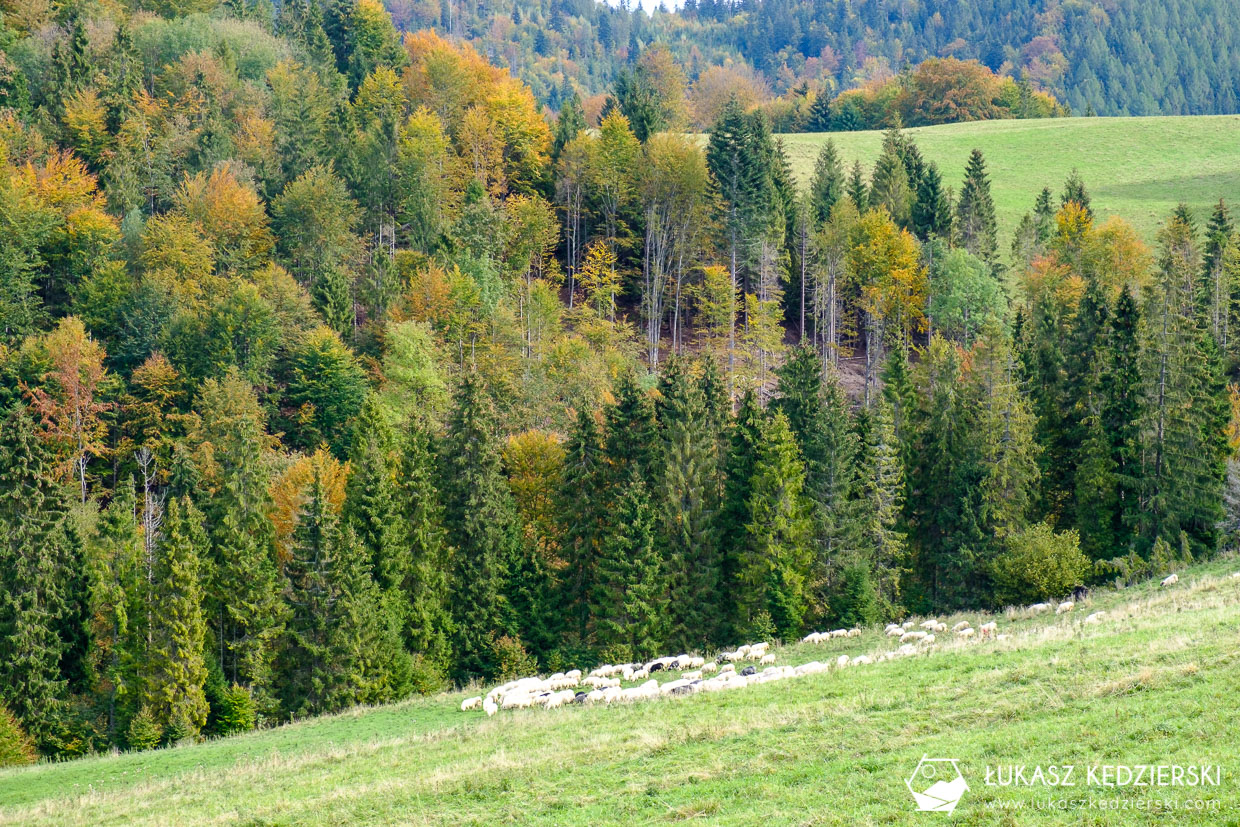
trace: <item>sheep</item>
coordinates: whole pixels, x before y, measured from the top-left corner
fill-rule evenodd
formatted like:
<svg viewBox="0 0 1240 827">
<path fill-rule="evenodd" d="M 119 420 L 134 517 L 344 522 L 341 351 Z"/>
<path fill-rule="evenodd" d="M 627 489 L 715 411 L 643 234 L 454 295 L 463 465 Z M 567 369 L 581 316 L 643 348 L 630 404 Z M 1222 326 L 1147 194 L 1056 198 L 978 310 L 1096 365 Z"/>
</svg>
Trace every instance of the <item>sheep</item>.
<svg viewBox="0 0 1240 827">
<path fill-rule="evenodd" d="M 866 655 L 861 655 L 853 658 L 851 661 L 852 666 L 864 665 L 873 663 L 873 659 Z"/>
<path fill-rule="evenodd" d="M 702 673 L 699 669 L 695 671 L 688 671 L 682 672 L 681 677 L 682 679 L 692 681 L 702 679 Z"/>
<path fill-rule="evenodd" d="M 952 627 L 952 631 L 957 633 L 965 629 L 970 627 L 970 622 L 962 620 L 956 624 Z"/>
<path fill-rule="evenodd" d="M 1086 617 L 1084 623 L 1089 624 L 1094 624 L 1100 622 L 1105 617 L 1106 613 L 1105 611 L 1099 611 L 1091 614 Z"/>
<path fill-rule="evenodd" d="M 642 668 L 637 670 L 632 673 L 632 681 L 640 681 L 649 678 L 649 673 L 646 669 Z"/>
<path fill-rule="evenodd" d="M 802 639 L 802 643 L 818 643 L 821 638 L 820 633 L 814 632 L 807 635 Z"/>
<path fill-rule="evenodd" d="M 916 647 L 912 644 L 903 644 L 895 653 L 900 656 L 909 656 L 917 654 Z"/>
<path fill-rule="evenodd" d="M 929 634 L 924 638 L 922 639 L 921 643 L 925 645 L 933 644 L 937 637 L 933 634 Z"/>
<path fill-rule="evenodd" d="M 500 708 L 504 709 L 527 708 L 533 704 L 533 698 L 529 694 L 523 693 L 513 694 L 505 696 Z"/>
<path fill-rule="evenodd" d="M 1050 605 L 1046 603 L 1035 603 L 1030 606 L 1029 610 L 1035 614 L 1041 613 L 1050 609 Z"/>
<path fill-rule="evenodd" d="M 932 631 L 937 625 L 938 621 L 934 619 L 928 619 L 920 624 L 921 628 L 928 631 Z"/>
<path fill-rule="evenodd" d="M 1231 576 L 1232 579 L 1240 579 L 1240 571 L 1236 572 L 1234 572 Z"/>
<path fill-rule="evenodd" d="M 759 663 L 763 665 L 771 664 L 775 663 L 776 659 L 775 655 L 771 654 L 765 654 L 760 658 Z"/>
<path fill-rule="evenodd" d="M 727 663 L 720 667 L 720 675 L 730 674 L 734 674 L 736 671 L 735 665 L 731 663 Z"/>
<path fill-rule="evenodd" d="M 845 667 L 849 665 L 850 660 L 849 656 L 845 655 L 840 655 L 836 661 L 837 668 L 841 668 Z"/>
<path fill-rule="evenodd" d="M 964 638 L 968 638 L 974 636 L 975 630 L 971 628 L 964 628 L 955 633 L 960 637 Z"/>
<path fill-rule="evenodd" d="M 830 631 L 830 638 L 842 638 L 848 636 L 848 630 L 844 629 L 838 629 Z"/>
<path fill-rule="evenodd" d="M 1177 584 L 1179 579 L 1177 574 L 1173 573 L 1161 581 L 1161 587 L 1168 587 Z"/>
<path fill-rule="evenodd" d="M 564 677 L 579 680 L 581 677 L 582 673 L 580 669 L 574 669 L 566 672 Z"/>
<path fill-rule="evenodd" d="M 677 689 L 681 687 L 686 687 L 690 684 L 688 680 L 681 679 L 665 683 L 660 686 L 659 689 L 660 694 L 666 695 L 671 694 Z"/>
<path fill-rule="evenodd" d="M 904 632 L 903 627 L 899 626 L 895 626 L 894 628 L 889 628 L 886 632 L 887 637 L 896 637 L 901 636 Z"/>
<path fill-rule="evenodd" d="M 902 644 L 907 642 L 920 640 L 926 637 L 927 633 L 923 631 L 909 631 L 902 634 L 898 641 Z"/>
<path fill-rule="evenodd" d="M 993 636 L 997 631 L 997 624 L 994 620 L 979 627 L 979 631 L 982 637 L 985 638 Z"/>
<path fill-rule="evenodd" d="M 1070 612 L 1075 608 L 1075 604 L 1072 600 L 1059 603 L 1054 613 L 1058 615 Z"/>
<path fill-rule="evenodd" d="M 740 671 L 739 675 L 745 677 L 750 676 L 756 674 L 757 670 L 754 666 L 747 666 Z"/>
<path fill-rule="evenodd" d="M 735 653 L 738 658 L 742 658 L 747 655 L 752 647 L 749 645 L 743 645 L 738 647 Z"/>
<path fill-rule="evenodd" d="M 489 697 L 484 699 L 482 706 L 483 710 L 488 717 L 493 716 L 498 709 L 498 707 L 494 701 Z"/>
<path fill-rule="evenodd" d="M 461 711 L 467 711 L 480 708 L 483 700 L 481 696 L 468 698 L 462 701 L 460 707 Z"/>
<path fill-rule="evenodd" d="M 885 626 L 884 633 L 889 634 L 894 630 L 902 630 L 902 627 L 898 624 L 894 623 L 890 623 Z"/>
<path fill-rule="evenodd" d="M 702 664 L 701 670 L 700 670 L 702 674 L 710 674 L 715 673 L 718 669 L 718 664 L 711 662 Z"/>
<path fill-rule="evenodd" d="M 915 624 L 914 620 L 910 620 L 902 623 L 902 628 L 907 631 L 912 628 Z"/>
<path fill-rule="evenodd" d="M 564 698 L 558 693 L 554 693 L 549 696 L 543 706 L 548 709 L 556 708 L 562 706 L 564 702 Z"/>
</svg>

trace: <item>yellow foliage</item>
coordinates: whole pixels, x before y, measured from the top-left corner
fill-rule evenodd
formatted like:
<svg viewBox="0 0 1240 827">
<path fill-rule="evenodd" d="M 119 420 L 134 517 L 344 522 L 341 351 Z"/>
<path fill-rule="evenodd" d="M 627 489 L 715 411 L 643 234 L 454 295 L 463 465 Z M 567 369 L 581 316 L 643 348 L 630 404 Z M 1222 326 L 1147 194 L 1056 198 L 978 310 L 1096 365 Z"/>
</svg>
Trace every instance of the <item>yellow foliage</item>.
<svg viewBox="0 0 1240 827">
<path fill-rule="evenodd" d="M 281 566 L 291 558 L 291 542 L 302 510 L 308 501 L 307 490 L 317 471 L 323 483 L 326 506 L 338 516 L 344 504 L 346 484 L 350 470 L 348 464 L 339 462 L 321 447 L 311 456 L 299 456 L 271 482 L 270 489 L 273 505 L 271 520 L 275 529 L 277 558 Z"/>
</svg>

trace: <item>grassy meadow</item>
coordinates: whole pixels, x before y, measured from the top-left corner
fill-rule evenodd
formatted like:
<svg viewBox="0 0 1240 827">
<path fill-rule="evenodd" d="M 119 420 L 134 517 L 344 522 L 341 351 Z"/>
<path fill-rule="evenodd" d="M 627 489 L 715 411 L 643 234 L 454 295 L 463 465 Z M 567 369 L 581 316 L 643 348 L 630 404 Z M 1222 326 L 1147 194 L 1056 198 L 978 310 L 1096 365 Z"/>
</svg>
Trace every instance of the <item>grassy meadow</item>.
<svg viewBox="0 0 1240 827">
<path fill-rule="evenodd" d="M 986 156 L 1000 229 L 1002 251 L 1006 253 L 1013 229 L 1045 185 L 1058 195 L 1071 169 L 1079 169 L 1090 192 L 1094 210 L 1101 217 L 1118 215 L 1133 225 L 1146 240 L 1153 243 L 1158 228 L 1178 203 L 1184 202 L 1194 209 L 1202 228 L 1219 197 L 1240 202 L 1240 115 L 1188 117 L 1097 118 L 990 121 L 908 129 L 927 160 L 937 162 L 946 184 L 958 192 L 970 150 L 980 148 Z M 881 148 L 882 131 L 822 134 L 789 134 L 781 136 L 799 182 L 808 182 L 819 147 L 829 137 L 834 140 L 847 167 L 861 159 L 868 175 Z"/>
<path fill-rule="evenodd" d="M 957 758 L 970 786 L 951 820 L 957 824 L 1240 824 L 1240 743 L 1235 732 L 1240 666 L 1240 580 L 1235 559 L 1192 568 L 1169 590 L 1151 583 L 1121 591 L 1099 591 L 1064 616 L 1018 612 L 996 617 L 1006 640 L 963 642 L 946 634 L 929 654 L 722 692 L 623 705 L 503 711 L 492 717 L 457 710 L 463 694 L 452 692 L 197 745 L 0 771 L 0 824 L 534 824 L 656 824 L 686 821 L 714 824 L 898 824 L 945 818 L 917 814 L 904 782 L 924 755 Z M 1093 764 L 1214 764 L 1224 766 L 1222 786 L 1133 792 L 1077 787 L 1070 797 L 1213 802 L 1219 809 L 1164 812 L 1107 809 L 1013 810 L 1059 794 L 1042 788 L 987 787 L 984 768 L 1008 763 L 1034 765 Z M 774 648 L 780 665 L 886 651 L 896 645 L 874 628 L 858 638 Z M 1106 610 L 1102 623 L 1085 624 L 1087 614 Z M 977 626 L 988 618 L 972 612 L 961 616 Z"/>
</svg>

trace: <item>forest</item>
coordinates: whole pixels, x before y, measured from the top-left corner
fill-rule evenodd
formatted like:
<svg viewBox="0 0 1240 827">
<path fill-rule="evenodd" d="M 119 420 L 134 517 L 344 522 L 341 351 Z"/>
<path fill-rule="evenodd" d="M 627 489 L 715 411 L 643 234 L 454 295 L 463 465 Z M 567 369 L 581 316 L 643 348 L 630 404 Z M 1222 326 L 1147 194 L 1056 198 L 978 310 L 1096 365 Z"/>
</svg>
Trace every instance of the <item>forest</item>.
<svg viewBox="0 0 1240 827">
<path fill-rule="evenodd" d="M 976 61 L 1001 76 L 1023 81 L 1054 96 L 1078 114 L 1130 115 L 1228 114 L 1240 104 L 1240 25 L 1228 5 L 1210 0 L 954 0 L 950 3 L 909 0 L 695 0 L 667 4 L 648 15 L 634 2 L 600 3 L 590 0 L 551 0 L 498 4 L 467 0 L 385 0 L 400 28 L 410 31 L 430 27 L 472 42 L 481 53 L 530 84 L 539 100 L 557 108 L 575 87 L 585 97 L 602 97 L 650 44 L 665 43 L 692 80 L 710 88 L 728 84 L 745 92 L 776 99 L 775 109 L 790 117 L 783 131 L 800 131 L 813 99 L 880 84 L 932 58 Z"/>
<path fill-rule="evenodd" d="M 939 169 L 894 125 L 873 168 L 844 167 L 828 141 L 808 187 L 798 189 L 765 109 L 727 99 L 703 137 L 660 129 L 683 100 L 683 77 L 631 96 L 620 81 L 592 127 L 576 93 L 548 118 L 529 87 L 464 43 L 425 30 L 403 36 L 374 0 L 358 0 L 343 19 L 296 1 L 269 10 L 87 3 L 48 6 L 57 25 L 35 31 L 5 14 L 0 165 L 0 749 L 55 757 L 177 743 L 491 678 L 804 634 L 806 630 L 1062 596 L 1081 584 L 1136 581 L 1225 548 L 1240 526 L 1240 342 L 1240 240 L 1224 201 L 1207 217 L 1176 209 L 1151 250 L 1122 219 L 1094 220 L 1087 182 L 1076 175 L 1034 194 L 1010 249 L 999 249 L 986 157 L 975 151 L 964 170 Z"/>
</svg>

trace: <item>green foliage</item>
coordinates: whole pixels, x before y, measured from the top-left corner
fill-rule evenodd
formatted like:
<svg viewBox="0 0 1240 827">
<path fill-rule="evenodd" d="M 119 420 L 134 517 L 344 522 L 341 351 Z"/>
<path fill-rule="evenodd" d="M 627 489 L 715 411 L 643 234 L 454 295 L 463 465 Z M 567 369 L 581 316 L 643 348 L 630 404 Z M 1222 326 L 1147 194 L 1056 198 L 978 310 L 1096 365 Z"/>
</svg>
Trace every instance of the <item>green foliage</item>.
<svg viewBox="0 0 1240 827">
<path fill-rule="evenodd" d="M 0 767 L 7 767 L 34 763 L 37 759 L 37 754 L 33 742 L 23 731 L 14 716 L 4 707 L 0 705 Z"/>
<path fill-rule="evenodd" d="M 882 615 L 878 593 L 871 577 L 869 567 L 864 564 L 853 564 L 844 566 L 841 572 L 838 591 L 831 601 L 831 611 L 837 626 L 849 628 L 866 627 L 878 622 Z"/>
<path fill-rule="evenodd" d="M 146 750 L 151 749 L 159 745 L 163 739 L 164 734 L 163 729 L 157 721 L 153 713 L 147 707 L 142 707 L 130 720 L 127 731 L 127 745 L 134 750 Z"/>
<path fill-rule="evenodd" d="M 995 580 L 995 605 L 1020 605 L 1064 596 L 1076 586 L 1081 584 L 1089 566 L 1089 561 L 1081 551 L 1077 531 L 1055 532 L 1045 523 L 1038 523 L 1010 537 L 1005 551 L 994 561 L 992 574 Z"/>
<path fill-rule="evenodd" d="M 494 664 L 496 680 L 507 681 L 522 677 L 528 676 L 536 670 L 537 664 L 534 658 L 529 655 L 519 639 L 506 635 L 501 635 L 491 643 L 491 659 Z"/>
</svg>

